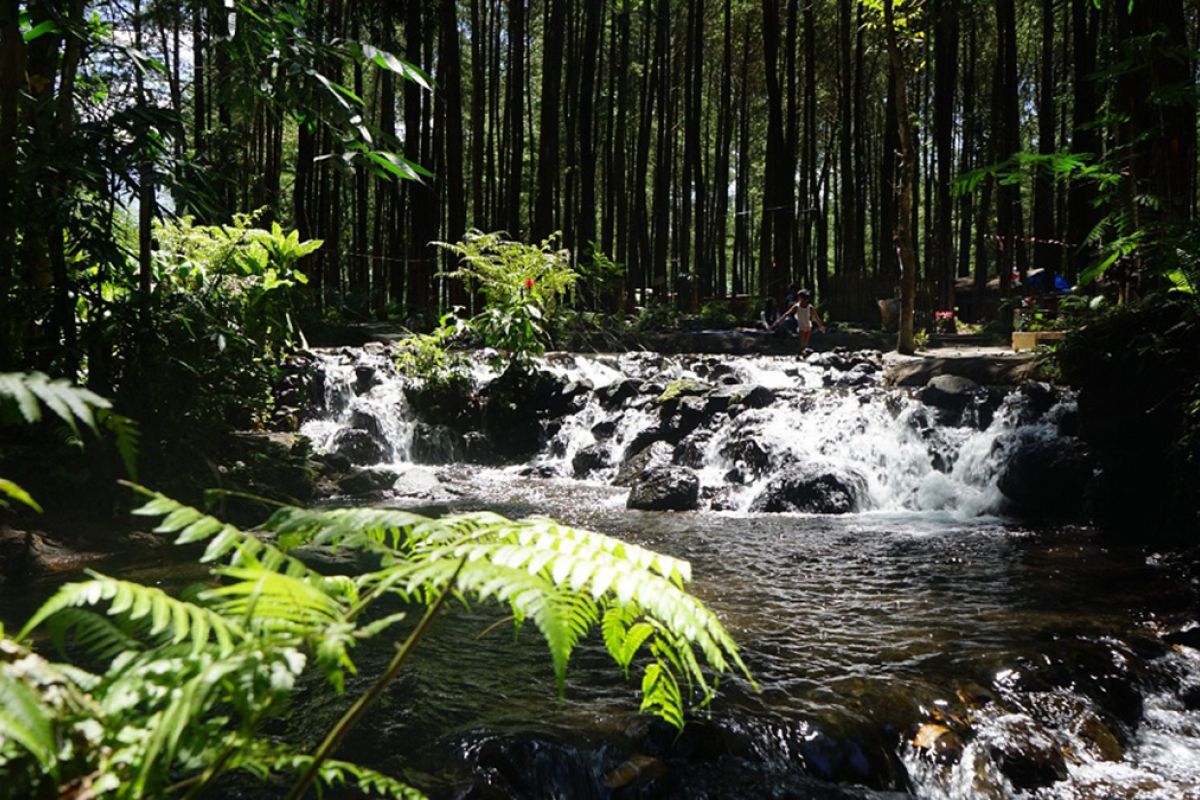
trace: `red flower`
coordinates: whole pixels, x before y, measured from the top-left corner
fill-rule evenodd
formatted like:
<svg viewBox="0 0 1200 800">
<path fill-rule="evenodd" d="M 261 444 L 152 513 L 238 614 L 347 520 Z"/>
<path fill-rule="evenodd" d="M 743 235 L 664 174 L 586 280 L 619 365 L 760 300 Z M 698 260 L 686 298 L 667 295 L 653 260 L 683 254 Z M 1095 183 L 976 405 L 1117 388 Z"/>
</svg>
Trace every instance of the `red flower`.
<svg viewBox="0 0 1200 800">
<path fill-rule="evenodd" d="M 524 281 L 524 285 L 527 290 L 531 290 L 533 287 L 535 282 L 533 278 L 528 278 Z"/>
</svg>

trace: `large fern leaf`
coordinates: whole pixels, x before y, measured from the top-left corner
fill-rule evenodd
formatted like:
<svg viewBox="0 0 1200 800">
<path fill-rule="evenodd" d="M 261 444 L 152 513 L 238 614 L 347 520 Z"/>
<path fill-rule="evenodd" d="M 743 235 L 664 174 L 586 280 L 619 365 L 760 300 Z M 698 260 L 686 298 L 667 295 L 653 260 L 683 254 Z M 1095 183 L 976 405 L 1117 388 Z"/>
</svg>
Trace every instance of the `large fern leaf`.
<svg viewBox="0 0 1200 800">
<path fill-rule="evenodd" d="M 12 741 L 33 755 L 44 770 L 57 770 L 55 754 L 56 746 L 50 714 L 41 704 L 36 693 L 25 683 L 5 670 L 0 669 L 0 746 L 6 741 Z"/>
<path fill-rule="evenodd" d="M 29 633 L 59 611 L 109 602 L 108 615 L 125 615 L 130 620 L 149 619 L 150 623 L 150 636 L 161 635 L 175 645 L 187 641 L 197 651 L 212 638 L 221 654 L 231 653 L 235 641 L 247 639 L 247 634 L 240 624 L 204 607 L 177 599 L 156 588 L 111 578 L 89 570 L 91 580 L 65 585 L 35 612 L 18 635 L 17 640 L 25 639 Z M 87 626 L 87 619 L 80 619 L 80 626 Z"/>
<path fill-rule="evenodd" d="M 94 432 L 97 428 L 94 410 L 111 408 L 110 402 L 89 390 L 75 385 L 64 379 L 52 379 L 40 372 L 26 373 L 0 373 L 0 404 L 14 406 L 21 417 L 30 424 L 35 423 L 41 419 L 43 405 L 48 408 L 74 431 L 78 433 L 78 423 L 82 422 Z"/>
</svg>

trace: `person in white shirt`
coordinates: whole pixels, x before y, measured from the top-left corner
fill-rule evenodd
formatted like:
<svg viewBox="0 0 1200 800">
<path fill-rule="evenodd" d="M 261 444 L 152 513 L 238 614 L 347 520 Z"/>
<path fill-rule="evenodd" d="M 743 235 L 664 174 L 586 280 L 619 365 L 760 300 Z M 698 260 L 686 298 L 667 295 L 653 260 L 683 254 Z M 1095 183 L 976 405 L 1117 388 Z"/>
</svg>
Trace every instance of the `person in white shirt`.
<svg viewBox="0 0 1200 800">
<path fill-rule="evenodd" d="M 823 324 L 815 309 L 811 304 L 809 291 L 801 289 L 796 296 L 796 302 L 771 326 L 772 330 L 789 318 L 794 317 L 798 325 L 798 331 L 801 341 L 801 353 L 807 352 L 814 323 L 820 332 L 824 333 L 825 329 Z"/>
</svg>

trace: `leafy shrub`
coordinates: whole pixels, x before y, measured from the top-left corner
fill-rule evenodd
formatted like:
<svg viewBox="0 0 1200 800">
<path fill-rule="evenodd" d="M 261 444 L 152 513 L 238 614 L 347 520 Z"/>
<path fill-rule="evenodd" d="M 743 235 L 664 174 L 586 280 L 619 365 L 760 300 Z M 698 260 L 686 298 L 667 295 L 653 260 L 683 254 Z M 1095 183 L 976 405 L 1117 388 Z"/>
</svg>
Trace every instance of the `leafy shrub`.
<svg viewBox="0 0 1200 800">
<path fill-rule="evenodd" d="M 399 343 L 395 355 L 395 364 L 402 374 L 420 381 L 430 388 L 451 388 L 465 384 L 469 380 L 468 373 L 469 361 L 463 353 L 452 349 L 454 345 L 470 328 L 454 314 L 441 316 L 438 327 L 428 334 L 413 333 Z"/>
<path fill-rule="evenodd" d="M 177 544 L 206 543 L 202 561 L 224 563 L 212 570 L 213 583 L 180 599 L 148 586 L 91 573 L 87 581 L 65 585 L 36 612 L 14 641 L 0 639 L 0 784 L 34 796 L 55 796 L 83 782 L 93 795 L 140 799 L 172 793 L 201 798 L 224 772 L 242 771 L 262 779 L 299 774 L 289 798 L 300 798 L 312 779 L 327 786 L 342 783 L 395 798 L 420 796 L 405 784 L 363 767 L 331 759 L 343 737 L 396 675 L 449 596 L 507 606 L 515 621 L 532 623 L 546 642 L 561 694 L 571 653 L 587 634 L 598 626 L 608 652 L 623 673 L 641 667 L 642 709 L 682 728 L 686 704 L 713 698 L 712 676 L 746 672 L 734 643 L 713 613 L 683 589 L 691 574 L 687 562 L 542 518 L 512 521 L 486 511 L 434 520 L 400 510 L 360 508 L 315 511 L 283 506 L 262 527 L 270 542 L 155 493 L 140 490 L 151 497 L 138 514 L 163 518 L 156 531 L 175 535 Z M 342 692 L 358 643 L 390 634 L 406 615 L 393 609 L 396 602 L 427 608 L 383 673 L 336 725 L 313 754 L 262 735 L 263 725 L 282 716 L 308 672 L 317 672 L 333 692 Z M 288 552 L 308 544 L 338 546 L 380 556 L 380 568 L 358 575 L 320 573 Z M 39 627 L 47 627 L 54 641 L 84 649 L 99 671 L 43 661 L 18 643 Z"/>
<path fill-rule="evenodd" d="M 302 337 L 295 321 L 304 308 L 302 287 L 308 280 L 299 267 L 300 259 L 319 248 L 320 241 L 301 242 L 296 232 L 286 233 L 275 223 L 268 229 L 253 227 L 254 215 L 238 215 L 229 226 L 197 226 L 189 217 L 162 223 L 155 230 L 160 246 L 154 257 L 155 284 L 149 306 L 145 309 L 133 289 L 119 290 L 114 302 L 94 324 L 91 336 L 98 348 L 88 365 L 99 385 L 110 386 L 120 405 L 157 428 L 171 427 L 170 433 L 203 441 L 213 430 L 251 426 L 269 409 L 280 356 Z"/>
<path fill-rule="evenodd" d="M 671 302 L 652 297 L 646 301 L 645 305 L 637 309 L 633 324 L 634 330 L 638 332 L 649 332 L 671 330 L 678 330 L 680 322 L 680 314 L 677 308 Z"/>
<path fill-rule="evenodd" d="M 553 318 L 580 276 L 569 266 L 568 252 L 552 248 L 553 237 L 535 245 L 507 240 L 499 233 L 484 233 L 472 229 L 459 244 L 436 243 L 459 258 L 459 266 L 447 276 L 464 280 L 468 286 L 478 290 L 483 300 L 483 309 L 471 319 L 471 329 L 482 338 L 484 344 L 497 350 L 502 364 L 524 371 L 530 367 L 532 359 L 542 354 L 550 343 Z"/>
</svg>

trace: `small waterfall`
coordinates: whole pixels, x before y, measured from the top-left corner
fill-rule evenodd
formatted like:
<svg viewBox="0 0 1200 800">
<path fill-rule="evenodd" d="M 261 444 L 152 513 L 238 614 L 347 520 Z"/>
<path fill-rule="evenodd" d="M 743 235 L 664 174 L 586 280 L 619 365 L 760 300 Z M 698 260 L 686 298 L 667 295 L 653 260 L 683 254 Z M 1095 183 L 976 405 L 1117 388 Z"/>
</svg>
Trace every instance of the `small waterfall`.
<svg viewBox="0 0 1200 800">
<path fill-rule="evenodd" d="M 666 356 L 650 353 L 595 355 L 552 353 L 540 365 L 562 384 L 583 387 L 566 413 L 546 422 L 543 446 L 528 464 L 506 467 L 542 477 L 572 479 L 605 484 L 622 481 L 622 465 L 652 442 L 666 439 L 659 454 L 697 472 L 704 501 L 713 510 L 752 511 L 774 477 L 805 464 L 851 481 L 861 511 L 934 513 L 969 518 L 1001 513 L 1004 504 L 996 480 L 1015 436 L 1053 438 L 1073 412 L 1073 399 L 1050 401 L 1051 409 L 1034 409 L 1022 392 L 982 394 L 955 413 L 923 403 L 912 391 L 883 388 L 877 354 L 820 354 L 807 358 L 759 356 Z M 424 446 L 414 459 L 414 434 L 422 425 L 406 398 L 407 380 L 397 373 L 384 347 L 319 351 L 310 392 L 310 409 L 300 432 L 310 436 L 319 450 L 343 452 L 354 463 L 403 463 L 418 460 L 431 448 L 453 462 L 468 452 L 463 432 L 425 426 Z M 672 435 L 662 435 L 663 399 L 673 391 L 692 397 L 681 402 L 701 417 Z M 476 392 L 483 392 L 496 375 L 479 357 L 471 378 Z M 757 401 L 725 406 L 727 398 L 754 390 Z"/>
<path fill-rule="evenodd" d="M 310 377 L 308 410 L 299 432 L 311 438 L 317 450 L 327 452 L 338 448 L 339 443 L 349 444 L 345 451 L 363 454 L 362 463 L 373 461 L 405 462 L 410 461 L 415 420 L 404 392 L 405 381 L 396 372 L 393 362 L 382 348 L 358 349 L 343 348 L 335 351 L 317 352 L 317 365 Z"/>
</svg>

